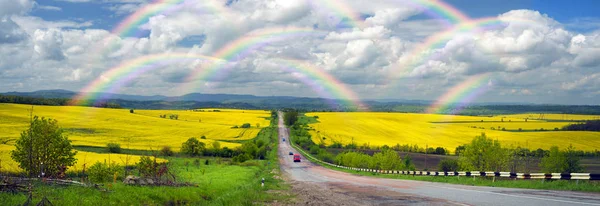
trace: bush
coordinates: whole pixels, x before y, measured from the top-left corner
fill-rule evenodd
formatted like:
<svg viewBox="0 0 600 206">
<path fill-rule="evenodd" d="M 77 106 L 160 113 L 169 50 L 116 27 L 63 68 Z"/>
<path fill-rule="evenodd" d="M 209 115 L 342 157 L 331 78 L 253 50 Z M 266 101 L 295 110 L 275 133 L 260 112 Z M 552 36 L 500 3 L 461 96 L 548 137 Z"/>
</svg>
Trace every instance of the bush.
<svg viewBox="0 0 600 206">
<path fill-rule="evenodd" d="M 248 160 L 252 159 L 252 157 L 248 154 L 244 154 L 246 153 L 238 155 L 234 157 L 233 156 L 233 161 L 235 162 L 242 163 Z"/>
<path fill-rule="evenodd" d="M 206 139 L 206 137 L 205 136 L 201 136 L 201 139 Z"/>
<path fill-rule="evenodd" d="M 157 168 L 157 163 L 156 163 L 148 156 L 142 156 L 136 166 L 137 166 L 140 176 L 147 177 L 154 177 L 154 176 L 156 173 L 158 166 Z"/>
<path fill-rule="evenodd" d="M 112 153 L 120 153 L 121 151 L 121 149 L 120 144 L 116 143 L 108 143 L 107 146 L 109 152 Z"/>
<path fill-rule="evenodd" d="M 113 162 L 113 163 L 109 164 L 105 162 L 104 163 L 100 162 L 95 162 L 88 170 L 88 177 L 91 182 L 95 183 L 99 183 L 108 182 L 112 181 L 114 177 L 119 175 L 121 168 Z"/>
<path fill-rule="evenodd" d="M 241 128 L 250 128 L 251 126 L 251 124 L 249 123 L 245 123 L 241 125 Z"/>
<path fill-rule="evenodd" d="M 441 171 L 448 172 L 452 171 L 456 171 L 459 169 L 458 165 L 458 161 L 453 159 L 444 159 L 440 161 L 438 165 L 438 170 Z"/>
<path fill-rule="evenodd" d="M 319 153 L 320 149 L 317 145 L 312 145 L 309 150 L 310 154 L 311 154 L 315 155 Z"/>
<path fill-rule="evenodd" d="M 166 146 L 165 146 L 161 149 L 160 153 L 161 155 L 166 156 L 172 156 L 174 153 L 171 148 L 172 147 Z"/>
<path fill-rule="evenodd" d="M 130 109 L 130 113 L 134 113 L 134 110 L 132 109 Z"/>
</svg>

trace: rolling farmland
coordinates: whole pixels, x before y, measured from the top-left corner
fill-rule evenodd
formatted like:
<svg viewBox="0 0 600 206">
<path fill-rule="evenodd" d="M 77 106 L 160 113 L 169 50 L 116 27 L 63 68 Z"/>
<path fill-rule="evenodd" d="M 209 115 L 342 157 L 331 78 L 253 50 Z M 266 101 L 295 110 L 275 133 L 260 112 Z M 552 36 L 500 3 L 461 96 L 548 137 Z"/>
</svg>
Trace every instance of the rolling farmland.
<svg viewBox="0 0 600 206">
<path fill-rule="evenodd" d="M 318 123 L 310 124 L 313 129 L 312 134 L 313 142 L 331 144 L 336 141 L 346 145 L 353 141 L 358 145 L 368 144 L 373 145 L 388 145 L 405 144 L 434 147 L 444 147 L 452 151 L 458 146 L 469 142 L 484 131 L 488 137 L 501 141 L 503 145 L 510 147 L 522 146 L 532 149 L 542 148 L 546 149 L 554 145 L 561 147 L 569 146 L 565 141 L 581 150 L 593 151 L 600 148 L 600 133 L 596 132 L 570 131 L 554 131 L 554 129 L 573 123 L 566 121 L 562 122 L 558 121 L 562 114 L 550 115 L 544 115 L 548 117 L 556 117 L 554 121 L 532 119 L 537 114 L 508 115 L 488 117 L 427 114 L 399 113 L 379 113 L 358 112 L 354 113 L 307 113 L 306 116 L 318 116 Z M 578 120 L 599 118 L 598 116 L 568 115 Z M 531 118 L 526 121 L 527 117 Z"/>
<path fill-rule="evenodd" d="M 241 144 L 228 142 L 226 140 L 244 140 L 254 138 L 261 128 L 268 126 L 270 122 L 266 119 L 270 114 L 266 111 L 232 110 L 222 110 L 216 111 L 209 109 L 202 111 L 168 110 L 135 110 L 133 114 L 127 109 L 111 109 L 69 106 L 34 106 L 33 114 L 42 117 L 57 119 L 59 124 L 65 131 L 74 146 L 86 146 L 105 147 L 107 143 L 120 143 L 121 147 L 140 150 L 158 150 L 164 146 L 169 146 L 178 152 L 182 143 L 191 137 L 195 137 L 209 145 L 215 141 L 219 141 L 222 147 L 236 148 Z M 0 154 L 2 170 L 17 170 L 16 165 L 10 157 L 9 151 L 13 150 L 15 140 L 20 137 L 20 133 L 28 127 L 30 105 L 6 104 L 0 104 Z M 120 163 L 123 155 L 111 154 L 101 154 L 90 152 L 79 151 L 77 157 L 78 161 L 74 169 L 81 168 L 83 163 L 92 163 L 106 159 Z M 231 128 L 235 126 L 240 126 L 245 123 L 249 123 L 251 128 Z M 136 162 L 139 156 L 130 155 L 132 162 Z M 177 121 L 168 117 L 172 114 L 178 115 Z M 166 118 L 161 118 L 160 115 L 166 115 Z M 204 135 L 206 139 L 199 138 Z"/>
</svg>

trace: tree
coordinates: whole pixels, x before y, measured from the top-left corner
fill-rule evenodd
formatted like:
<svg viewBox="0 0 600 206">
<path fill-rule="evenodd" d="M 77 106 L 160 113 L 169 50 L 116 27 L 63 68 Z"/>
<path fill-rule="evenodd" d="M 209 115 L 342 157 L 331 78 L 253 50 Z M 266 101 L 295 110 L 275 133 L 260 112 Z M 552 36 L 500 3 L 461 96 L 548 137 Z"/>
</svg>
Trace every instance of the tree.
<svg viewBox="0 0 600 206">
<path fill-rule="evenodd" d="M 415 170 L 415 167 L 412 161 L 412 159 L 410 155 L 406 154 L 404 158 L 404 168 L 408 169 L 409 170 Z"/>
<path fill-rule="evenodd" d="M 442 155 L 446 155 L 446 149 L 442 147 L 438 147 L 436 148 L 434 153 L 437 154 Z"/>
<path fill-rule="evenodd" d="M 541 167 L 543 172 L 550 173 L 557 172 L 561 172 L 565 171 L 567 167 L 567 163 L 566 156 L 561 152 L 557 146 L 552 146 L 548 152 L 548 156 L 544 157 L 541 161 L 540 166 Z"/>
<path fill-rule="evenodd" d="M 377 165 L 377 169 L 388 170 L 398 169 L 402 169 L 403 165 L 401 160 L 397 153 L 398 152 L 392 151 L 394 150 L 385 149 L 380 152 L 373 155 L 373 158 Z"/>
<path fill-rule="evenodd" d="M 215 151 L 215 152 L 219 151 L 221 147 L 219 142 L 218 141 L 214 141 L 212 144 L 212 146 Z"/>
<path fill-rule="evenodd" d="M 466 146 L 465 145 L 461 145 L 457 147 L 456 147 L 455 151 L 455 155 L 458 156 L 460 156 L 461 153 L 464 152 Z"/>
<path fill-rule="evenodd" d="M 298 119 L 298 112 L 296 111 L 287 111 L 289 112 L 285 112 L 284 117 L 285 124 L 289 126 L 293 125 Z"/>
<path fill-rule="evenodd" d="M 132 109 L 130 109 L 130 113 L 134 113 L 134 110 Z"/>
<path fill-rule="evenodd" d="M 15 145 L 16 149 L 11 152 L 11 158 L 17 162 L 20 168 L 24 169 L 31 176 L 38 174 L 43 174 L 47 177 L 56 177 L 68 167 L 73 166 L 76 162 L 75 156 L 77 152 L 73 150 L 70 140 L 63 134 L 63 130 L 59 127 L 57 121 L 53 119 L 39 118 L 36 115 L 32 120 L 29 128 L 21 133 L 21 137 L 17 140 Z"/>
<path fill-rule="evenodd" d="M 197 155 L 201 155 L 204 150 L 205 150 L 206 146 L 207 145 L 203 142 L 200 142 L 197 138 L 193 137 L 192 137 L 182 144 L 181 152 L 185 154 L 193 156 Z"/>
<path fill-rule="evenodd" d="M 494 140 L 486 137 L 485 133 L 481 133 L 483 134 L 474 138 L 470 144 L 466 145 L 464 152 L 461 153 L 459 159 L 459 164 L 461 169 L 477 171 L 500 171 L 505 164 L 506 166 L 506 150 L 502 148 L 498 140 Z"/>
<path fill-rule="evenodd" d="M 442 159 L 438 164 L 438 170 L 441 171 L 448 172 L 453 171 L 457 171 L 459 168 L 458 161 L 453 159 Z"/>
<path fill-rule="evenodd" d="M 570 145 L 564 151 L 566 159 L 566 167 L 564 172 L 566 173 L 570 173 L 583 172 L 583 168 L 580 164 L 580 157 L 575 149 L 576 148 L 571 145 Z"/>
</svg>

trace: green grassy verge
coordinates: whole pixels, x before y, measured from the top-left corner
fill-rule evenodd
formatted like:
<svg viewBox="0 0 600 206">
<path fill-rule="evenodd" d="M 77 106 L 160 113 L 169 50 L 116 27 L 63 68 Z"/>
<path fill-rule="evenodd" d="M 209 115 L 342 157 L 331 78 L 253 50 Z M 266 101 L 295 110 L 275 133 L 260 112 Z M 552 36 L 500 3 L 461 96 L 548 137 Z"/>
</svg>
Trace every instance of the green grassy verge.
<svg viewBox="0 0 600 206">
<path fill-rule="evenodd" d="M 573 180 L 530 180 L 514 179 L 496 178 L 495 180 L 491 177 L 468 177 L 460 176 L 462 177 L 452 176 L 426 176 L 395 174 L 382 174 L 378 173 L 357 171 L 334 167 L 328 165 L 320 164 L 327 168 L 363 176 L 368 176 L 380 178 L 384 178 L 408 180 L 424 181 L 444 183 L 465 185 L 478 186 L 503 187 L 508 188 L 540 189 L 549 190 L 581 191 L 586 192 L 600 192 L 600 181 L 580 180 L 579 181 Z"/>
<path fill-rule="evenodd" d="M 33 203 L 37 203 L 45 196 L 55 205 L 188 205 L 250 205 L 263 204 L 275 201 L 281 202 L 285 201 L 291 197 L 288 193 L 290 187 L 278 177 L 279 171 L 279 163 L 277 159 L 277 128 L 274 124 L 269 127 L 265 128 L 255 137 L 272 146 L 265 160 L 252 160 L 237 165 L 231 163 L 228 159 L 204 157 L 200 158 L 186 157 L 169 157 L 165 158 L 172 164 L 172 171 L 176 174 L 178 181 L 193 183 L 197 186 L 179 187 L 153 186 L 130 186 L 117 181 L 117 183 L 107 183 L 103 185 L 99 189 L 91 187 L 71 186 L 55 186 L 36 183 L 33 192 Z M 0 205 L 21 205 L 27 201 L 27 194 L 21 193 L 14 194 L 6 193 L 0 193 Z M 105 153 L 106 148 L 80 147 L 82 150 Z M 265 187 L 260 187 L 261 178 L 265 178 Z M 141 151 L 129 150 L 125 152 L 134 154 Z M 208 158 L 209 164 L 204 164 Z"/>
</svg>

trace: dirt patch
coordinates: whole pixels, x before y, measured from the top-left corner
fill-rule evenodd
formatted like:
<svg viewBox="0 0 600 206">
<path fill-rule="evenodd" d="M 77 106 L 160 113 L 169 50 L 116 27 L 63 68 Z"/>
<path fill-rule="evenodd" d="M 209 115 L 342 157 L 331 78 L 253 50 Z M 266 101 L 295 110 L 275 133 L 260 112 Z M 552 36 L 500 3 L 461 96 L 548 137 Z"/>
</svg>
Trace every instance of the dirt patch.
<svg viewBox="0 0 600 206">
<path fill-rule="evenodd" d="M 309 182 L 291 181 L 292 190 L 296 197 L 288 203 L 274 205 L 320 205 L 330 206 L 338 205 L 355 206 L 362 205 L 447 205 L 453 205 L 452 203 L 443 200 L 421 197 L 410 194 L 406 194 L 387 190 L 382 190 L 376 187 L 366 186 L 361 186 L 340 182 L 321 183 L 313 182 Z"/>
</svg>

